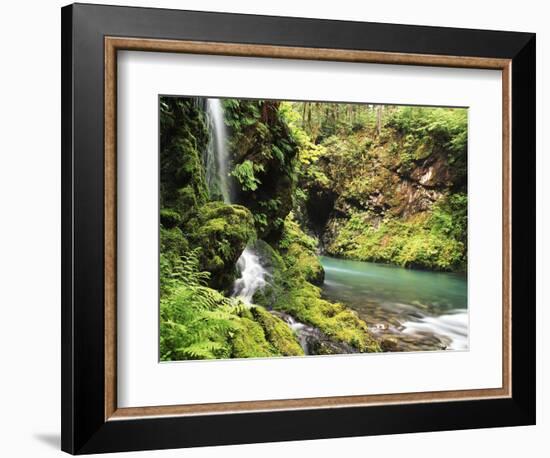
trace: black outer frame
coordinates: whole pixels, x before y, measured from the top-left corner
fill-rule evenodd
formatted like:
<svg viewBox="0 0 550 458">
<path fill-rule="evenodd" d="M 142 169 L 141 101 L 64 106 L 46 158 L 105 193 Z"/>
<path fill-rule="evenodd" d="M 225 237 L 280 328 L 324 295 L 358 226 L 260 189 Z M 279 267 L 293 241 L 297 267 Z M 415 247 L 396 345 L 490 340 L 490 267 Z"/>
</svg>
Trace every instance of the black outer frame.
<svg viewBox="0 0 550 458">
<path fill-rule="evenodd" d="M 62 447 L 64 451 L 75 454 L 356 436 L 535 424 L 535 351 L 535 34 L 525 33 L 338 21 L 79 4 L 62 7 Z M 323 48 L 512 59 L 512 336 L 512 398 L 503 399 L 441 402 L 321 409 L 105 421 L 104 404 L 104 42 L 105 36 L 190 40 Z"/>
</svg>

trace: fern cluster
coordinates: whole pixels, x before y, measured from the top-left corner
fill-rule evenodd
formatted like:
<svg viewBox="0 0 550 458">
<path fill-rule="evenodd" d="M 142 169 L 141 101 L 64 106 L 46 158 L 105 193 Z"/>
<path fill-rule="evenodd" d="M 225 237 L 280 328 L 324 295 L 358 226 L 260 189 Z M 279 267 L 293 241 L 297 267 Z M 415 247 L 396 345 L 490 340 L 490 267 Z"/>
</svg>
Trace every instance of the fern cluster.
<svg viewBox="0 0 550 458">
<path fill-rule="evenodd" d="M 231 356 L 231 339 L 239 327 L 239 314 L 246 307 L 239 301 L 225 297 L 220 293 L 206 286 L 210 273 L 199 271 L 199 262 L 197 250 L 192 250 L 183 255 L 175 264 L 171 272 L 163 271 L 163 292 L 160 303 L 160 357 L 161 361 L 196 359 L 227 358 Z"/>
</svg>

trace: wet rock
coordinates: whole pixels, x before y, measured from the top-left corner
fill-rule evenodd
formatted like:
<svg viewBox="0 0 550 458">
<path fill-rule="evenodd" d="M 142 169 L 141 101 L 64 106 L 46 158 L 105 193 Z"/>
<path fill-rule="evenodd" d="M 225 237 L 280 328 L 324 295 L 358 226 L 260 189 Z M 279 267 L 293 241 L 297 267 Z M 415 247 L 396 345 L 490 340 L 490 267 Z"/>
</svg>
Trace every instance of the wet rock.
<svg viewBox="0 0 550 458">
<path fill-rule="evenodd" d="M 381 347 L 384 352 L 394 352 L 399 350 L 399 341 L 396 337 L 392 336 L 384 336 L 380 341 L 380 345 Z"/>
<path fill-rule="evenodd" d="M 290 328 L 294 331 L 306 355 L 322 355 L 345 354 L 357 353 L 357 350 L 348 344 L 331 339 L 320 330 L 312 326 L 300 322 L 296 320 L 290 314 L 272 310 L 271 313 L 287 323 Z"/>
</svg>

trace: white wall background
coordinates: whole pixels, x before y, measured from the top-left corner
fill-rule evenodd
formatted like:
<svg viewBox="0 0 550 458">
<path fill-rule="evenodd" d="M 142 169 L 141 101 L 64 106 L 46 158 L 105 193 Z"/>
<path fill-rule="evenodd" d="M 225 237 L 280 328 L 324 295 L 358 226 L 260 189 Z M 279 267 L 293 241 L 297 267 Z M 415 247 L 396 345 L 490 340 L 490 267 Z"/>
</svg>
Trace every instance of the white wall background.
<svg viewBox="0 0 550 458">
<path fill-rule="evenodd" d="M 60 7 L 65 3 L 57 0 L 28 0 L 24 2 L 4 2 L 0 14 L 0 35 L 2 46 L 0 80 L 0 208 L 3 216 L 0 231 L 0 455 L 10 457 L 38 457 L 59 456 L 60 402 L 60 79 Z M 146 456 L 226 457 L 356 456 L 459 457 L 484 454 L 504 458 L 524 455 L 543 456 L 548 450 L 550 399 L 544 386 L 548 381 L 550 342 L 542 333 L 550 326 L 550 315 L 543 310 L 550 296 L 548 282 L 544 283 L 549 271 L 550 244 L 544 244 L 541 235 L 550 227 L 548 202 L 550 186 L 541 182 L 550 171 L 549 161 L 542 158 L 544 116 L 550 108 L 549 94 L 543 86 L 544 58 L 550 48 L 549 15 L 543 2 L 536 0 L 495 1 L 463 0 L 454 2 L 393 0 L 365 2 L 350 0 L 303 2 L 288 0 L 265 2 L 241 0 L 200 0 L 176 1 L 128 0 L 132 5 L 233 12 L 477 28 L 537 32 L 538 84 L 537 116 L 538 138 L 538 394 L 538 426 L 531 427 L 402 435 L 150 452 Z M 127 4 L 116 0 L 108 0 L 112 4 Z"/>
</svg>

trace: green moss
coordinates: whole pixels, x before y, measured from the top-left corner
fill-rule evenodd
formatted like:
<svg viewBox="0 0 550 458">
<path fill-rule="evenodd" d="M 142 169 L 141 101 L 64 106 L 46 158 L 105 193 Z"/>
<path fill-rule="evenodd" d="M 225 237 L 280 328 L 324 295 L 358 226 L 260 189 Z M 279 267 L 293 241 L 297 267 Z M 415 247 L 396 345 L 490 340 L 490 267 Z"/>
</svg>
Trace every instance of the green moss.
<svg viewBox="0 0 550 458">
<path fill-rule="evenodd" d="M 235 264 L 248 242 L 255 239 L 254 223 L 250 211 L 244 207 L 237 205 L 230 205 L 219 202 L 209 202 L 198 209 L 196 215 L 190 219 L 184 228 L 193 246 L 200 247 L 200 264 L 201 268 L 211 273 L 211 286 L 224 290 L 230 287 L 235 277 Z"/>
<path fill-rule="evenodd" d="M 196 207 L 205 203 L 209 197 L 200 153 L 206 148 L 208 141 L 208 133 L 203 110 L 190 98 L 162 97 L 160 103 L 160 179 L 161 187 L 160 191 L 161 205 L 165 217 L 170 217 L 165 221 L 168 226 L 176 219 L 180 219 L 177 223 L 184 222 L 192 214 Z M 179 218 L 173 214 L 178 213 Z M 170 216 L 166 211 L 171 211 Z"/>
<path fill-rule="evenodd" d="M 178 227 L 166 228 L 161 225 L 160 228 L 160 253 L 165 256 L 166 261 L 170 263 L 172 267 L 175 261 L 177 260 L 189 250 L 189 244 L 182 232 Z"/>
<path fill-rule="evenodd" d="M 280 253 L 275 250 L 271 245 L 262 240 L 258 240 L 251 245 L 262 261 L 262 265 L 268 272 L 269 280 L 264 288 L 258 290 L 255 294 L 253 300 L 254 304 L 260 305 L 266 308 L 271 308 L 279 294 L 281 294 L 282 282 L 282 272 L 284 271 L 285 265 Z"/>
<path fill-rule="evenodd" d="M 167 228 L 172 228 L 178 225 L 181 221 L 181 214 L 175 210 L 170 208 L 160 209 L 160 221 L 163 226 Z"/>
<path fill-rule="evenodd" d="M 299 148 L 286 122 L 280 102 L 265 100 L 248 100 L 224 99 L 225 119 L 230 131 L 230 148 L 233 166 L 231 174 L 237 193 L 237 201 L 250 209 L 254 216 L 258 237 L 270 242 L 275 242 L 280 238 L 283 220 L 293 207 L 293 193 L 295 186 L 295 159 Z"/>
<path fill-rule="evenodd" d="M 261 307 L 253 307 L 251 312 L 255 319 L 263 328 L 266 338 L 277 351 L 279 353 L 284 356 L 297 356 L 304 355 L 304 353 L 294 334 L 287 324 L 279 318 L 273 315 Z"/>
<path fill-rule="evenodd" d="M 284 253 L 285 261 L 303 276 L 305 280 L 318 285 L 322 284 L 324 280 L 324 270 L 316 253 L 317 247 L 317 241 L 303 232 L 291 213 L 285 220 L 283 234 L 278 246 L 282 253 Z"/>
<path fill-rule="evenodd" d="M 447 196 L 430 211 L 416 214 L 406 220 L 389 217 L 384 218 L 377 227 L 369 223 L 371 215 L 364 213 L 354 214 L 339 231 L 333 243 L 326 248 L 329 253 L 336 256 L 363 261 L 371 261 L 396 264 L 405 267 L 409 267 L 448 271 L 460 271 L 466 268 L 467 201 L 465 196 L 461 194 Z"/>
<path fill-rule="evenodd" d="M 321 298 L 321 290 L 310 282 L 320 275 L 316 273 L 315 266 L 320 264 L 314 252 L 315 240 L 303 233 L 290 214 L 285 221 L 285 226 L 280 248 L 284 262 L 284 269 L 279 278 L 278 293 L 272 305 L 274 309 L 286 312 L 303 322 L 318 328 L 329 337 L 348 344 L 362 352 L 372 352 L 380 350 L 379 346 L 368 330 L 367 325 L 359 318 L 355 312 L 338 303 L 332 303 Z"/>
<path fill-rule="evenodd" d="M 280 296 L 274 308 L 288 313 L 304 323 L 308 323 L 324 332 L 329 337 L 347 343 L 361 352 L 376 352 L 380 351 L 379 345 L 369 332 L 366 323 L 359 318 L 355 312 L 338 303 L 332 303 L 321 298 L 320 289 L 304 280 L 294 282 L 288 292 Z"/>
<path fill-rule="evenodd" d="M 232 349 L 232 357 L 237 358 L 266 357 L 279 355 L 267 340 L 265 336 L 264 331 L 260 325 L 251 319 L 243 317 L 239 321 L 239 328 L 235 333 L 231 341 Z"/>
<path fill-rule="evenodd" d="M 324 270 L 317 255 L 306 249 L 298 243 L 294 242 L 288 248 L 285 256 L 288 262 L 294 263 L 296 270 L 300 271 L 306 281 L 316 285 L 322 285 L 324 278 Z"/>
</svg>

